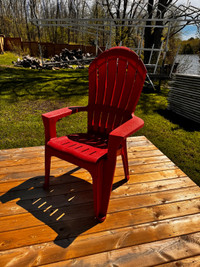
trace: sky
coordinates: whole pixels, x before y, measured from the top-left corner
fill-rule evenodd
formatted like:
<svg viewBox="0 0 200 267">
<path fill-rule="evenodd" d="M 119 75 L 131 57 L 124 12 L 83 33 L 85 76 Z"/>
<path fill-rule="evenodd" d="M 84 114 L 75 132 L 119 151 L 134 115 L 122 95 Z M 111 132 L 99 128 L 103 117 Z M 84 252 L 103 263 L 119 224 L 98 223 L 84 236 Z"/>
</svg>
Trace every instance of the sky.
<svg viewBox="0 0 200 267">
<path fill-rule="evenodd" d="M 178 4 L 182 4 L 187 5 L 188 2 L 190 2 L 190 5 L 200 8 L 200 1 L 198 0 L 188 0 L 190 1 L 186 0 L 178 0 L 177 3 Z"/>
<path fill-rule="evenodd" d="M 189 26 L 186 26 L 182 31 L 181 39 L 183 40 L 187 40 L 191 38 L 191 37 L 195 38 L 197 37 L 196 35 L 197 31 L 197 27 L 193 25 Z"/>
<path fill-rule="evenodd" d="M 196 26 L 192 25 L 191 26 L 187 26 L 183 29 L 181 39 L 183 40 L 187 40 L 192 37 L 195 38 L 196 36 L 197 30 Z M 194 6 L 200 9 L 200 0 L 178 0 L 177 2 L 178 6 L 180 4 L 182 4 L 187 6 L 188 2 L 189 2 L 191 6 Z"/>
</svg>

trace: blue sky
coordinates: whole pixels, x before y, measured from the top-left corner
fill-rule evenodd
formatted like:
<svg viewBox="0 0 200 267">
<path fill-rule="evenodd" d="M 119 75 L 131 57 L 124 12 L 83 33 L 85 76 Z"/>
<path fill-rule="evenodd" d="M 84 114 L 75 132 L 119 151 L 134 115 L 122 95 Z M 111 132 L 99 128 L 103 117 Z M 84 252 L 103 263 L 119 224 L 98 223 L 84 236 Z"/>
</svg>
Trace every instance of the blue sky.
<svg viewBox="0 0 200 267">
<path fill-rule="evenodd" d="M 197 27 L 194 25 L 190 25 L 192 26 L 187 26 L 182 30 L 181 39 L 183 40 L 187 40 L 192 37 L 194 38 L 198 36 L 196 36 L 197 31 Z"/>
<path fill-rule="evenodd" d="M 196 36 L 197 31 L 197 27 L 193 25 L 189 26 L 187 26 L 183 29 L 181 38 L 184 40 L 187 40 L 192 37 L 195 38 Z M 188 2 L 191 5 L 196 7 L 200 9 L 200 0 L 178 0 L 176 4 L 182 4 L 187 6 Z"/>
</svg>

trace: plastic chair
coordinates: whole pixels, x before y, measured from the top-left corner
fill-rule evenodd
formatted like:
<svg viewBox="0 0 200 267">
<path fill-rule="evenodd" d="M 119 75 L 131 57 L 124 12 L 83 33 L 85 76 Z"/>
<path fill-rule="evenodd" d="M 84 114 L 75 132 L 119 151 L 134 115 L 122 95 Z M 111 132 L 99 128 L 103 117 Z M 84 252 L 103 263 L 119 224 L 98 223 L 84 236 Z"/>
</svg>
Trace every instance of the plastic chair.
<svg viewBox="0 0 200 267">
<path fill-rule="evenodd" d="M 68 107 L 47 113 L 42 115 L 45 131 L 45 179 L 44 188 L 48 188 L 49 182 L 51 156 L 55 156 L 79 166 L 89 171 L 93 180 L 93 189 L 95 216 L 99 222 L 105 221 L 112 187 L 117 155 L 121 155 L 122 157 L 126 181 L 129 179 L 129 174 L 127 154 L 126 138 L 144 126 L 143 120 L 135 116 L 134 112 L 142 90 L 146 75 L 146 69 L 143 63 L 134 52 L 125 47 L 114 47 L 102 53 L 90 64 L 89 71 L 89 104 L 85 107 Z M 56 123 L 59 119 L 81 111 L 87 111 L 88 119 L 88 130 L 86 134 L 76 134 L 60 137 L 56 137 Z"/>
</svg>

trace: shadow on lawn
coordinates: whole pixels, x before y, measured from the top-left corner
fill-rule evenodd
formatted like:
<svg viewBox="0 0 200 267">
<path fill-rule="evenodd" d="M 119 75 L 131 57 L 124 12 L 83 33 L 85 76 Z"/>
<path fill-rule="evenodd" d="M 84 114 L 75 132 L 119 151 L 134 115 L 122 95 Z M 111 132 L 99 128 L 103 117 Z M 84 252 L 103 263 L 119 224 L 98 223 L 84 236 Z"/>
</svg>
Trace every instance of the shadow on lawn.
<svg viewBox="0 0 200 267">
<path fill-rule="evenodd" d="M 150 93 L 142 92 L 142 93 L 139 100 L 138 106 L 141 110 L 142 113 L 147 114 L 151 113 L 160 109 L 165 109 L 167 105 L 165 93 L 160 94 L 154 93 Z"/>
<path fill-rule="evenodd" d="M 44 223 L 53 230 L 57 235 L 54 241 L 54 243 L 61 247 L 66 248 L 82 233 L 98 224 L 94 217 L 93 198 L 92 184 L 76 177 L 71 174 L 77 170 L 77 167 L 74 170 L 59 177 L 55 178 L 51 177 L 51 181 L 54 181 L 54 185 L 50 186 L 48 191 L 43 190 L 42 186 L 44 181 L 44 177 L 34 177 L 11 189 L 0 197 L 0 202 L 5 203 L 19 198 L 16 203 L 24 209 L 26 210 L 39 220 L 37 225 L 41 225 Z M 113 189 L 115 189 L 126 181 L 122 181 L 113 185 Z M 62 182 L 56 184 L 56 179 Z M 32 225 L 27 224 L 27 228 Z M 52 240 L 46 240 L 47 242 Z"/>
<path fill-rule="evenodd" d="M 180 126 L 171 130 L 175 130 L 180 128 L 178 127 L 180 127 L 184 129 L 186 131 L 191 132 L 196 131 L 200 131 L 200 124 L 196 123 L 195 122 L 175 113 L 170 110 L 164 109 L 166 110 L 160 109 L 158 109 L 157 112 L 159 114 L 165 118 L 166 119 L 175 124 L 179 125 Z"/>
<path fill-rule="evenodd" d="M 0 94 L 7 96 L 13 101 L 17 101 L 17 98 L 25 97 L 38 98 L 45 98 L 48 96 L 55 98 L 53 99 L 61 98 L 59 97 L 86 95 L 88 92 L 88 75 L 85 70 L 69 71 L 64 70 L 56 71 L 46 71 L 19 69 L 7 68 L 9 69 L 3 69 L 0 79 L 0 83 L 1 85 L 0 90 Z"/>
</svg>

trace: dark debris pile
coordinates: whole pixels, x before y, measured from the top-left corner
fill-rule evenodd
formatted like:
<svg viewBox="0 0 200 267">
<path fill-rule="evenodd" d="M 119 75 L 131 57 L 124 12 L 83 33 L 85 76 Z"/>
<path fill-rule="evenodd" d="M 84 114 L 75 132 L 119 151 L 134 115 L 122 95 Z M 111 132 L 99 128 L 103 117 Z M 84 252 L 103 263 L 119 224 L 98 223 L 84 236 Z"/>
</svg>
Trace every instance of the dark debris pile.
<svg viewBox="0 0 200 267">
<path fill-rule="evenodd" d="M 29 56 L 23 56 L 22 60 L 18 58 L 17 62 L 13 62 L 14 66 L 35 69 L 51 69 L 70 68 L 75 68 L 71 65 L 77 65 L 76 68 L 84 68 L 86 64 L 87 65 L 91 63 L 91 61 L 95 58 L 91 56 L 93 55 L 88 53 L 84 54 L 81 49 L 75 50 L 69 50 L 67 48 L 63 49 L 59 55 L 56 55 L 49 60 L 43 60 L 43 61 L 33 57 Z"/>
<path fill-rule="evenodd" d="M 42 64 L 41 60 L 38 59 L 30 56 L 24 56 L 22 59 L 22 61 L 19 57 L 16 62 L 11 62 L 13 63 L 15 67 L 22 67 L 27 68 L 38 69 L 42 68 Z"/>
</svg>

